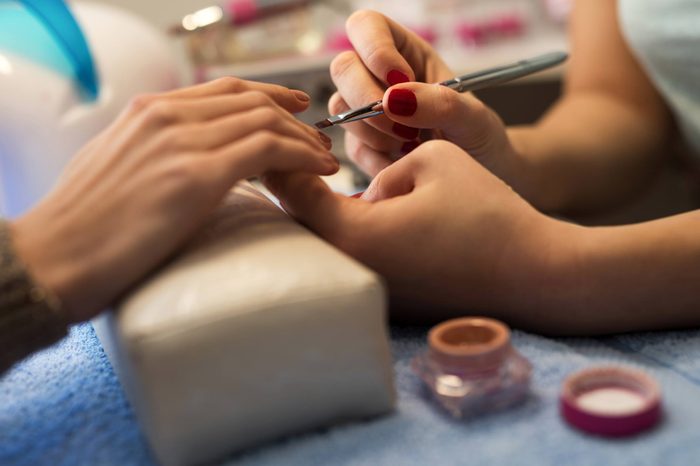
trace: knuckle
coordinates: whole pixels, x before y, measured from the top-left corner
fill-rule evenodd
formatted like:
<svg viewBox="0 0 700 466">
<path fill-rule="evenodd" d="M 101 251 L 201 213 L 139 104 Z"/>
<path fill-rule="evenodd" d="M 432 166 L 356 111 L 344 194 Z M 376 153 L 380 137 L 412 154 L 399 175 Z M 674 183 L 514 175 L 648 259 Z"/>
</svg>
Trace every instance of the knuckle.
<svg viewBox="0 0 700 466">
<path fill-rule="evenodd" d="M 385 43 L 380 42 L 376 42 L 369 46 L 364 57 L 364 61 L 371 70 L 381 70 L 385 63 L 391 63 L 391 58 Z"/>
<path fill-rule="evenodd" d="M 128 104 L 128 108 L 134 113 L 136 113 L 145 110 L 157 97 L 153 94 L 140 94 L 131 98 Z"/>
<path fill-rule="evenodd" d="M 258 107 L 252 112 L 251 116 L 251 120 L 254 120 L 255 124 L 266 127 L 272 127 L 277 125 L 280 120 L 280 116 L 278 112 L 271 107 Z"/>
<path fill-rule="evenodd" d="M 197 184 L 197 165 L 193 162 L 194 158 L 181 157 L 176 159 L 170 159 L 168 163 L 163 165 L 158 181 L 159 186 L 165 187 L 168 190 L 179 192 L 183 190 L 189 191 L 193 186 Z"/>
<path fill-rule="evenodd" d="M 264 129 L 257 132 L 254 137 L 258 146 L 263 154 L 262 155 L 270 154 L 279 150 L 282 143 L 278 134 L 266 129 Z"/>
<path fill-rule="evenodd" d="M 245 92 L 245 97 L 249 100 L 252 105 L 259 107 L 270 106 L 274 104 L 274 102 L 271 97 L 264 93 L 260 91 L 254 90 Z"/>
<path fill-rule="evenodd" d="M 147 121 L 157 125 L 167 125 L 173 122 L 177 119 L 177 113 L 175 105 L 173 103 L 166 100 L 153 100 L 145 110 L 145 117 Z"/>
<path fill-rule="evenodd" d="M 174 128 L 168 128 L 163 130 L 158 133 L 156 142 L 155 146 L 155 150 L 159 153 L 171 152 L 177 147 L 175 143 L 178 137 L 177 132 Z"/>
<path fill-rule="evenodd" d="M 346 74 L 358 60 L 357 54 L 352 51 L 344 51 L 332 60 L 330 67 L 330 72 L 332 76 L 337 78 Z"/>
<path fill-rule="evenodd" d="M 223 92 L 239 92 L 245 88 L 244 81 L 238 78 L 231 76 L 224 76 L 216 79 L 213 83 L 218 88 Z"/>
</svg>

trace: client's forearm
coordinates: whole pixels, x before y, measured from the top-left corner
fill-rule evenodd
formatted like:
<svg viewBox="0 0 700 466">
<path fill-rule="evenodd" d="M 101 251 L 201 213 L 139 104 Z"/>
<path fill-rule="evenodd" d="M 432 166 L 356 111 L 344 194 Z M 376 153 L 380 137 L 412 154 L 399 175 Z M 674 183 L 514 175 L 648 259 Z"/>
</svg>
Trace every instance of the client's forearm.
<svg viewBox="0 0 700 466">
<path fill-rule="evenodd" d="M 640 187 L 649 177 L 657 166 L 668 131 L 667 115 L 652 114 L 603 94 L 591 92 L 571 95 L 563 99 L 537 124 L 530 127 L 510 128 L 509 135 L 515 150 L 514 160 L 504 176 L 523 196 L 541 210 L 562 212 L 593 209 L 620 200 Z"/>
<path fill-rule="evenodd" d="M 559 246 L 553 249 L 551 264 L 556 264 L 538 279 L 538 288 L 525 291 L 515 312 L 517 323 L 535 330 L 553 334 L 577 334 L 584 335 L 700 326 L 700 210 L 680 215 L 635 225 L 609 227 L 587 228 L 564 224 L 559 224 Z"/>
</svg>

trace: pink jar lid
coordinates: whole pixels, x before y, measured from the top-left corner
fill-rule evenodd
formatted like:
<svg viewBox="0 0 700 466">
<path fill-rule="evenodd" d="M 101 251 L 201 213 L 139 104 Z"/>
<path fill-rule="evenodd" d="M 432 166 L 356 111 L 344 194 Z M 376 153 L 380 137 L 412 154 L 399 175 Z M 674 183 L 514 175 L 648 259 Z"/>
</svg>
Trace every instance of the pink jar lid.
<svg viewBox="0 0 700 466">
<path fill-rule="evenodd" d="M 655 426 L 661 420 L 661 390 L 655 380 L 641 371 L 618 367 L 600 367 L 583 370 L 570 376 L 564 381 L 560 398 L 560 414 L 571 425 L 586 432 L 606 436 L 623 436 L 632 435 Z"/>
</svg>

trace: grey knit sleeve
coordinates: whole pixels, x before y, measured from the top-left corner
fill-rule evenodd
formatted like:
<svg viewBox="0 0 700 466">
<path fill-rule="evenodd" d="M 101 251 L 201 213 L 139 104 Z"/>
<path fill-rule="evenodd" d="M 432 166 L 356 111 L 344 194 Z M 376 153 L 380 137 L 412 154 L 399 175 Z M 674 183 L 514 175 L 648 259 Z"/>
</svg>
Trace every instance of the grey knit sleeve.
<svg viewBox="0 0 700 466">
<path fill-rule="evenodd" d="M 8 222 L 0 218 L 0 376 L 15 363 L 32 353 L 61 339 L 67 332 L 67 322 L 61 314 L 59 301 L 45 290 L 36 284 L 13 250 L 11 234 Z"/>
</svg>

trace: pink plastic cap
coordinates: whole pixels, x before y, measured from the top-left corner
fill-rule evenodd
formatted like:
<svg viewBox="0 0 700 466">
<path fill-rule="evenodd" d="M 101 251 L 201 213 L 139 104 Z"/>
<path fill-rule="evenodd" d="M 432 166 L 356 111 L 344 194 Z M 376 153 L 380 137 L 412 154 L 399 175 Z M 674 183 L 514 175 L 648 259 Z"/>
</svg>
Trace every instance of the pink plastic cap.
<svg viewBox="0 0 700 466">
<path fill-rule="evenodd" d="M 253 21 L 258 17 L 259 9 L 255 0 L 230 0 L 227 5 L 227 10 L 233 24 L 244 24 Z"/>
<path fill-rule="evenodd" d="M 662 416 L 660 387 L 652 378 L 640 371 L 617 367 L 601 367 L 581 371 L 569 377 L 564 381 L 560 398 L 560 413 L 570 425 L 587 432 L 599 435 L 616 437 L 632 435 L 653 427 L 658 423 Z"/>
</svg>

